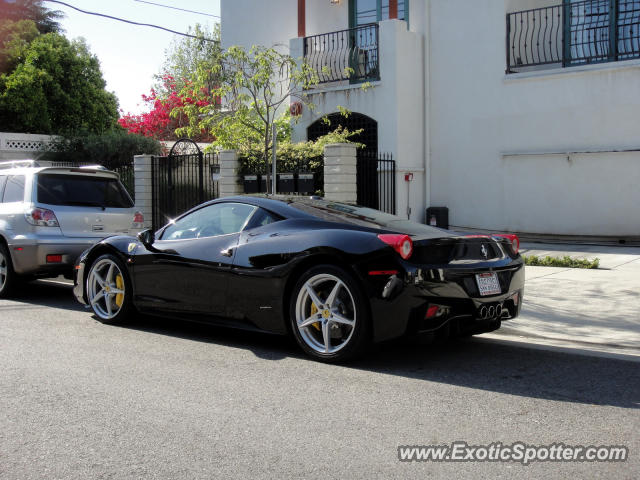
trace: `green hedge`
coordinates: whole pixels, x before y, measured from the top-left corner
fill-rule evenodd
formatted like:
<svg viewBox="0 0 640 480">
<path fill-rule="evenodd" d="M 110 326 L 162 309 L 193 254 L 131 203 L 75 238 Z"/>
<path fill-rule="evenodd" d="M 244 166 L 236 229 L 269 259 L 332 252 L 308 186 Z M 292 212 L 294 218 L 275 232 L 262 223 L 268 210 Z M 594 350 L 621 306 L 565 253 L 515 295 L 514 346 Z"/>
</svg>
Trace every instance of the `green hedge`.
<svg viewBox="0 0 640 480">
<path fill-rule="evenodd" d="M 50 144 L 49 150 L 42 159 L 57 162 L 64 162 L 100 164 L 110 169 L 115 169 L 132 163 L 134 155 L 148 154 L 159 155 L 162 149 L 161 144 L 152 138 L 127 133 L 123 131 L 115 131 L 99 135 L 93 134 L 82 136 L 62 137 Z"/>
</svg>

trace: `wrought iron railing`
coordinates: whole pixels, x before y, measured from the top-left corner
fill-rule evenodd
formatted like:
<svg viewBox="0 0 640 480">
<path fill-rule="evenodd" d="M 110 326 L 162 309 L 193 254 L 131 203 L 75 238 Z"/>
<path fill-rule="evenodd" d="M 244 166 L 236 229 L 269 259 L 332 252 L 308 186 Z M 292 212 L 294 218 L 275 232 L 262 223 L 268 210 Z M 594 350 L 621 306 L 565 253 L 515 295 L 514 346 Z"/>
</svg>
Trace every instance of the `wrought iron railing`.
<svg viewBox="0 0 640 480">
<path fill-rule="evenodd" d="M 378 24 L 374 23 L 340 31 L 311 36 L 304 38 L 304 56 L 307 63 L 317 73 L 319 83 L 335 82 L 348 80 L 353 83 L 379 79 L 379 37 Z"/>
<path fill-rule="evenodd" d="M 506 18 L 506 41 L 507 73 L 513 73 L 535 67 L 554 64 L 562 67 L 640 58 L 640 0 L 586 0 L 584 1 L 568 1 L 564 4 L 509 13 Z"/>
<path fill-rule="evenodd" d="M 395 187 L 396 167 L 392 155 L 388 153 L 379 153 L 374 151 L 362 149 L 358 149 L 357 154 L 357 201 L 358 205 L 376 209 L 392 214 L 396 214 L 396 191 Z"/>
</svg>

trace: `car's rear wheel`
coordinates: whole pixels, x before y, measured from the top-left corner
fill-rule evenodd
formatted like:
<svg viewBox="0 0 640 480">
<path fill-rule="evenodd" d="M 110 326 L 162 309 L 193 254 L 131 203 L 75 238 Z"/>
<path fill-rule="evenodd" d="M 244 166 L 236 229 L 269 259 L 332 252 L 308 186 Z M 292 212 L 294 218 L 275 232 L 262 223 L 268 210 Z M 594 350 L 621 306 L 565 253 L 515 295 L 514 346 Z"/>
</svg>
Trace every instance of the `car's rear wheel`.
<svg viewBox="0 0 640 480">
<path fill-rule="evenodd" d="M 293 290 L 290 306 L 290 318 L 292 330 L 297 342 L 304 351 L 315 359 L 330 362 L 338 362 L 352 358 L 363 352 L 369 341 L 369 319 L 365 299 L 357 282 L 343 269 L 330 265 L 320 265 L 310 269 L 299 278 Z"/>
<path fill-rule="evenodd" d="M 125 320 L 131 309 L 131 300 L 132 292 L 130 282 L 125 268 L 120 260 L 111 254 L 106 254 L 97 258 L 92 264 L 87 275 L 86 284 L 87 300 L 97 317 L 105 323 L 115 323 Z"/>
<path fill-rule="evenodd" d="M 10 295 L 18 279 L 16 274 L 14 271 L 10 255 L 6 247 L 3 243 L 0 243 L 0 298 L 5 298 Z"/>
</svg>

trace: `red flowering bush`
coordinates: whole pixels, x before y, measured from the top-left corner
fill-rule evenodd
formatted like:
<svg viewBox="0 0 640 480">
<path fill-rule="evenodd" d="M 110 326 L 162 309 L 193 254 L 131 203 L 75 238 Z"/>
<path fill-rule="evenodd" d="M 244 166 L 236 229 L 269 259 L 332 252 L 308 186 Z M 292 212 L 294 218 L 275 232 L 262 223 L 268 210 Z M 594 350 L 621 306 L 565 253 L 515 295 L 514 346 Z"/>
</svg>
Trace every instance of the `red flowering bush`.
<svg viewBox="0 0 640 480">
<path fill-rule="evenodd" d="M 124 115 L 117 122 L 130 133 L 153 138 L 157 140 L 177 140 L 176 129 L 189 125 L 189 119 L 184 112 L 184 106 L 193 105 L 200 107 L 208 106 L 210 102 L 205 99 L 197 99 L 194 91 L 189 95 L 181 95 L 174 77 L 168 74 L 163 77 L 163 91 L 161 95 L 152 88 L 149 95 L 142 95 L 142 99 L 149 108 L 148 112 L 137 115 L 128 113 Z M 206 130 L 202 130 L 193 140 L 201 142 L 209 142 L 214 139 Z M 177 113 L 172 118 L 171 113 L 174 109 Z M 190 83 L 186 81 L 187 91 Z"/>
</svg>

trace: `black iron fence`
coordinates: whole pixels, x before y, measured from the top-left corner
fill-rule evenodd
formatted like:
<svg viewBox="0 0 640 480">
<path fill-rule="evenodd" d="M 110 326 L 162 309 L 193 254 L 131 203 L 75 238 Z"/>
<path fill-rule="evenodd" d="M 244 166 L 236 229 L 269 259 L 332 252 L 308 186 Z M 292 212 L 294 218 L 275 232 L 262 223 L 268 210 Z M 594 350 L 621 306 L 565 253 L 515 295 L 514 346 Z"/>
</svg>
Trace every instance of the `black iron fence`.
<svg viewBox="0 0 640 480">
<path fill-rule="evenodd" d="M 135 186 L 134 167 L 133 162 L 113 168 L 113 170 L 120 175 L 120 179 L 122 183 L 133 200 L 135 201 Z"/>
<path fill-rule="evenodd" d="M 306 37 L 304 39 L 304 53 L 305 61 L 318 73 L 319 83 L 333 82 L 347 80 L 354 82 L 376 80 L 380 79 L 379 64 L 379 37 L 378 24 L 374 23 L 349 29 Z"/>
<path fill-rule="evenodd" d="M 606 62 L 636 58 L 640 58 L 640 0 L 587 0 L 583 1 L 569 1 L 558 5 L 515 12 L 507 14 L 506 21 L 507 36 L 506 41 L 507 73 L 517 72 L 527 68 L 555 64 L 563 67 L 577 65 Z"/>
<path fill-rule="evenodd" d="M 156 230 L 163 226 L 171 219 L 201 203 L 219 196 L 219 188 L 217 178 L 219 171 L 219 159 L 216 153 L 198 153 L 185 155 L 170 155 L 166 157 L 152 157 L 152 228 Z"/>
<path fill-rule="evenodd" d="M 357 204 L 363 206 L 380 210 L 392 214 L 396 214 L 396 188 L 395 184 L 396 174 L 395 161 L 390 154 L 379 154 L 373 151 L 359 149 L 357 153 Z"/>
</svg>

